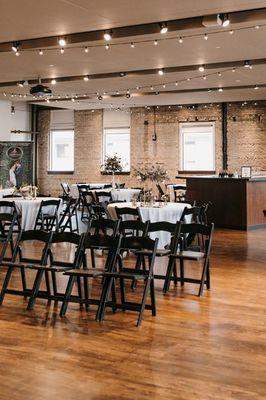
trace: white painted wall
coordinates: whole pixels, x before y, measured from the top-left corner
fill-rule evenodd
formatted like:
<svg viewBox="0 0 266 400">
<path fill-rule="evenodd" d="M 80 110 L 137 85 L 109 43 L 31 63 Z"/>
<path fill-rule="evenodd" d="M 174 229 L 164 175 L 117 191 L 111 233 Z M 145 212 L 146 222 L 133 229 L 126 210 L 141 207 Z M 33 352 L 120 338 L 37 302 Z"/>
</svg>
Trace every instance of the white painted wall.
<svg viewBox="0 0 266 400">
<path fill-rule="evenodd" d="M 29 107 L 26 102 L 14 102 L 13 104 L 15 108 L 15 114 L 11 116 L 11 108 L 12 102 L 10 101 L 0 100 L 0 141 L 21 141 L 30 140 L 30 135 L 18 134 L 11 134 L 11 130 L 30 130 L 30 116 Z"/>
</svg>

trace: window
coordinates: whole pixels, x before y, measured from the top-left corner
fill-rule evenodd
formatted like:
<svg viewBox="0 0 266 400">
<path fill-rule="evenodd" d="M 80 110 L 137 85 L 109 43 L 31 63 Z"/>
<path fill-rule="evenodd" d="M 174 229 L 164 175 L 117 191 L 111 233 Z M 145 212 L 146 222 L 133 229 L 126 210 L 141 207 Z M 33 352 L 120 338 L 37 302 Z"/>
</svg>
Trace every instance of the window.
<svg viewBox="0 0 266 400">
<path fill-rule="evenodd" d="M 181 152 L 180 156 L 181 164 L 181 171 L 215 171 L 215 123 L 180 123 L 180 146 Z"/>
<path fill-rule="evenodd" d="M 130 128 L 123 128 L 104 128 L 103 153 L 103 162 L 106 157 L 111 156 L 117 155 L 121 160 L 122 168 L 123 172 L 130 172 Z"/>
<path fill-rule="evenodd" d="M 50 134 L 50 171 L 74 171 L 74 130 L 52 130 Z"/>
</svg>

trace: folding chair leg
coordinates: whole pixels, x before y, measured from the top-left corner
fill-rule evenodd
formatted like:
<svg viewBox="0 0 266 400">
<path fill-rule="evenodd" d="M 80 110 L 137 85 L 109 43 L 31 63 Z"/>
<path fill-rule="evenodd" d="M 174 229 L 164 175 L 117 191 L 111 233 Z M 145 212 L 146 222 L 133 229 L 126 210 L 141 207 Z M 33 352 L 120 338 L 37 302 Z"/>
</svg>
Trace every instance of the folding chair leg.
<svg viewBox="0 0 266 400">
<path fill-rule="evenodd" d="M 181 286 L 184 286 L 184 260 L 182 259 L 180 259 L 180 280 Z"/>
<path fill-rule="evenodd" d="M 91 258 L 92 268 L 95 268 L 96 267 L 95 262 L 95 258 L 94 249 L 91 249 Z"/>
<path fill-rule="evenodd" d="M 156 316 L 156 310 L 155 293 L 154 282 L 154 278 L 151 279 L 150 288 L 151 303 L 152 309 L 152 315 L 155 316 Z"/>
<path fill-rule="evenodd" d="M 116 305 L 116 293 L 115 280 L 114 278 L 113 283 L 111 291 L 112 297 L 112 301 L 114 304 L 112 307 L 113 313 L 115 313 L 117 308 Z"/>
<path fill-rule="evenodd" d="M 64 317 L 68 306 L 69 300 L 70 297 L 72 292 L 75 279 L 75 276 L 70 276 L 68 282 L 64 297 L 64 300 L 63 300 L 60 312 L 60 317 Z"/>
<path fill-rule="evenodd" d="M 32 290 L 30 298 L 28 303 L 27 310 L 32 310 L 34 306 L 36 299 L 41 283 L 43 275 L 44 270 L 38 270 L 36 275 Z"/>
<path fill-rule="evenodd" d="M 56 273 L 55 271 L 51 271 L 52 279 L 53 292 L 54 296 L 57 296 L 58 292 L 57 291 L 57 284 L 56 277 Z M 57 301 L 59 300 L 54 300 Z"/>
<path fill-rule="evenodd" d="M 150 287 L 150 285 L 151 281 L 149 277 L 146 281 L 145 287 L 144 290 L 141 304 L 141 308 L 140 310 L 138 319 L 137 323 L 137 327 L 139 327 L 140 326 L 142 321 L 145 308 L 147 297 Z"/>
<path fill-rule="evenodd" d="M 9 267 L 6 274 L 2 287 L 0 297 L 0 305 L 2 305 L 7 288 L 11 277 L 12 271 L 13 273 L 13 268 L 11 267 Z"/>
<path fill-rule="evenodd" d="M 52 296 L 51 295 L 50 279 L 49 274 L 47 270 L 45 270 L 45 279 L 47 292 L 48 296 Z M 48 298 L 48 305 L 51 301 L 50 298 L 49 300 Z"/>
<path fill-rule="evenodd" d="M 88 282 L 88 278 L 84 276 L 84 289 L 85 303 L 85 307 L 87 312 L 89 309 L 89 301 L 88 303 L 89 297 L 89 291 Z"/>
<path fill-rule="evenodd" d="M 25 271 L 22 267 L 20 270 L 21 274 L 22 288 L 23 288 L 24 296 L 25 300 L 27 298 L 26 293 L 27 288 L 26 281 L 26 276 Z"/>
<path fill-rule="evenodd" d="M 173 272 L 174 265 L 175 261 L 174 259 L 169 259 L 166 275 L 164 284 L 163 291 L 165 294 L 168 290 L 169 292 L 170 283 Z"/>
<path fill-rule="evenodd" d="M 210 267 L 209 262 L 208 262 L 206 274 L 206 285 L 208 290 L 209 290 L 211 285 L 210 284 Z"/>
<path fill-rule="evenodd" d="M 174 262 L 173 271 L 174 280 L 174 284 L 176 287 L 178 282 L 177 277 L 177 272 L 176 263 L 176 259 Z"/>
<path fill-rule="evenodd" d="M 208 267 L 208 261 L 205 260 L 202 272 L 201 280 L 200 282 L 200 286 L 198 294 L 199 298 L 203 293 L 204 285 L 206 277 L 206 275 Z"/>
<path fill-rule="evenodd" d="M 104 319 L 106 303 L 108 301 L 110 294 L 110 293 L 114 278 L 107 278 L 105 277 L 102 287 L 102 291 L 95 319 L 97 320 L 95 321 L 101 321 Z"/>
<path fill-rule="evenodd" d="M 80 309 L 82 309 L 83 308 L 82 297 L 81 279 L 81 277 L 79 276 L 77 276 L 77 282 L 78 294 L 80 301 Z"/>
</svg>

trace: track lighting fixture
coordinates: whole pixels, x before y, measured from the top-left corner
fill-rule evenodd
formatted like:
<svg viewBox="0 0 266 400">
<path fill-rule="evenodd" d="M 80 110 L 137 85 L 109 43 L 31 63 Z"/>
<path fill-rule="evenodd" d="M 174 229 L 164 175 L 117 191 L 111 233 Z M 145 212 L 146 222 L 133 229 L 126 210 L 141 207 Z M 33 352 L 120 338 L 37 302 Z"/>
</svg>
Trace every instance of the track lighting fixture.
<svg viewBox="0 0 266 400">
<path fill-rule="evenodd" d="M 161 67 L 158 71 L 158 73 L 161 77 L 164 73 L 164 71 Z"/>
<path fill-rule="evenodd" d="M 229 14 L 225 13 L 221 14 L 218 14 L 217 17 L 217 24 L 220 26 L 225 27 L 229 26 L 230 23 Z"/>
<path fill-rule="evenodd" d="M 244 67 L 246 68 L 250 68 L 251 66 L 251 65 L 250 61 L 246 60 L 244 63 Z"/>
<path fill-rule="evenodd" d="M 64 37 L 60 37 L 58 41 L 58 43 L 60 47 L 64 47 L 66 44 L 66 39 Z"/>
<path fill-rule="evenodd" d="M 204 65 L 200 65 L 202 66 L 199 66 L 198 70 L 200 71 L 198 72 L 204 72 L 205 68 Z"/>
<path fill-rule="evenodd" d="M 104 38 L 106 41 L 110 41 L 112 38 L 112 31 L 111 30 L 109 31 L 104 31 Z"/>
<path fill-rule="evenodd" d="M 161 23 L 160 24 L 160 33 L 163 34 L 167 33 L 168 30 L 167 23 L 163 22 Z"/>
</svg>

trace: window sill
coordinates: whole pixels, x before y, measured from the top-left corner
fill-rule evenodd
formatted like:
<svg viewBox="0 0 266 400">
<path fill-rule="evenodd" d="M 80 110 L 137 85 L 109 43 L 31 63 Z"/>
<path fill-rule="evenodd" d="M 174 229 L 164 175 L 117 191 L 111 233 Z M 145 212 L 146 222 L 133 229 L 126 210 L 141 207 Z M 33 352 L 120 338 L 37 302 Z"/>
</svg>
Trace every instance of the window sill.
<svg viewBox="0 0 266 400">
<path fill-rule="evenodd" d="M 216 174 L 216 171 L 194 171 L 184 170 L 180 171 L 179 169 L 178 174 L 183 175 L 212 175 Z"/>
<path fill-rule="evenodd" d="M 114 175 L 130 175 L 130 171 L 123 171 L 121 172 L 115 172 Z M 101 171 L 101 175 L 107 175 L 112 176 L 112 173 L 103 171 Z"/>
<path fill-rule="evenodd" d="M 47 174 L 50 175 L 73 175 L 74 173 L 74 171 L 47 171 Z"/>
</svg>

